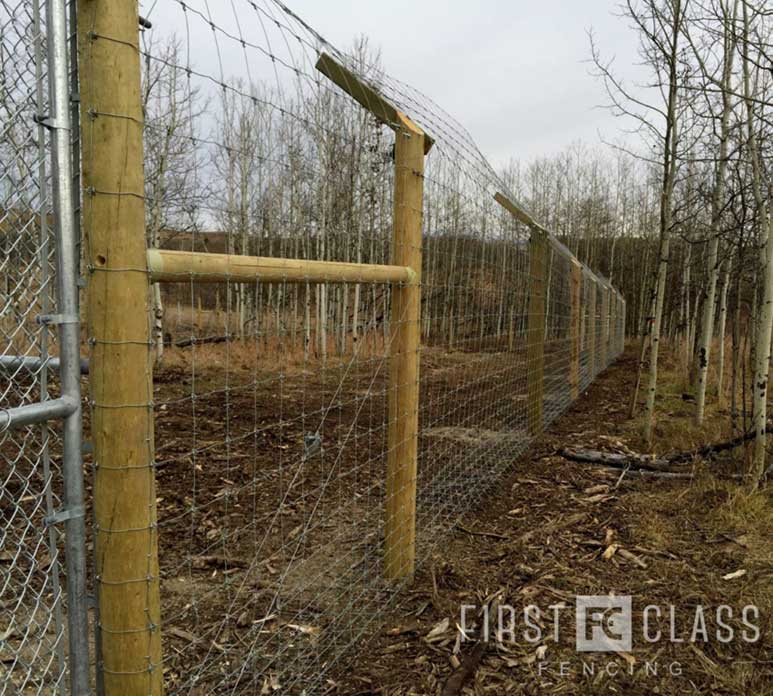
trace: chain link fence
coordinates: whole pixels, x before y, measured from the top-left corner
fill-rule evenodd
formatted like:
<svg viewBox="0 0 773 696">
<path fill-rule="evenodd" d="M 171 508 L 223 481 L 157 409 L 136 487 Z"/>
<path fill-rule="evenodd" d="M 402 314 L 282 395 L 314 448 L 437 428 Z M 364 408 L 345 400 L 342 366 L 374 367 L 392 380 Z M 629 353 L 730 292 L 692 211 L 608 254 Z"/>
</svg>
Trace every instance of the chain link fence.
<svg viewBox="0 0 773 696">
<path fill-rule="evenodd" d="M 45 8 L 36 0 L 0 2 L 0 229 L 0 403 L 5 410 L 47 400 L 56 380 L 48 359 L 57 353 L 55 332 L 36 318 L 51 313 L 55 288 L 54 249 L 52 213 L 51 161 L 45 128 L 37 121 L 48 112 L 47 64 L 45 34 Z M 43 423 L 12 429 L 0 428 L 0 666 L 0 694 L 64 693 L 66 665 L 64 603 L 61 577 L 62 541 L 57 526 L 48 523 L 61 501 L 60 439 L 56 428 Z"/>
</svg>

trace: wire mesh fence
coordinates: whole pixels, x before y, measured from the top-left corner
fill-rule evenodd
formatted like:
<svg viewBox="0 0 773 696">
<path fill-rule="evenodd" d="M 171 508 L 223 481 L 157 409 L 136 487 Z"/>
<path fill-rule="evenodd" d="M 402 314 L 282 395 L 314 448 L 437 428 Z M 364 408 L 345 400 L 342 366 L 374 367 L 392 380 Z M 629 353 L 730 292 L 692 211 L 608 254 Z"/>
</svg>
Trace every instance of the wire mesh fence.
<svg viewBox="0 0 773 696">
<path fill-rule="evenodd" d="M 522 209 L 466 131 L 426 96 L 385 74 L 376 51 L 360 40 L 348 53 L 339 52 L 280 1 L 159 0 L 137 9 L 133 3 L 100 0 L 81 4 L 73 27 L 78 36 L 85 292 L 88 320 L 90 410 L 84 426 L 94 445 L 89 512 L 93 517 L 95 620 L 94 686 L 98 692 L 187 693 L 317 693 L 381 621 L 460 516 L 479 507 L 524 450 L 622 350 L 624 304 L 616 291 L 581 264 Z M 26 319 L 43 310 L 49 263 L 45 159 L 31 116 L 46 111 L 37 94 L 46 64 L 42 54 L 35 59 L 7 58 L 21 78 L 3 68 L 5 123 L 1 148 L 17 148 L 16 128 L 24 128 L 38 167 L 19 179 L 21 157 L 2 160 L 3 242 L 13 253 L 3 259 L 3 326 L 3 355 L 14 361 L 3 399 L 37 400 L 46 394 L 47 329 Z M 61 688 L 65 661 L 56 531 L 35 520 L 56 508 L 55 464 L 46 452 L 51 430 L 38 427 L 2 433 L 4 546 L 2 605 L 14 627 L 32 610 L 47 612 L 46 630 L 1 643 L 15 659 L 9 672 L 44 691 Z M 35 51 L 41 27 L 33 0 L 2 6 L 4 50 Z M 36 567 L 38 583 L 22 583 L 20 571 Z M 31 372 L 23 356 L 44 357 Z M 7 562 L 7 537 L 20 549 Z"/>
<path fill-rule="evenodd" d="M 4 410 L 47 400 L 56 387 L 48 359 L 58 352 L 54 333 L 36 318 L 51 312 L 55 284 L 50 157 L 44 127 L 37 121 L 48 111 L 47 68 L 45 37 L 45 7 L 35 0 L 0 2 L 0 229 L 0 404 Z M 60 502 L 61 482 L 59 435 L 57 427 L 34 424 L 12 430 L 0 425 L 0 694 L 62 693 L 66 666 L 63 596 L 61 580 L 62 542 L 57 527 L 49 522 Z"/>
</svg>

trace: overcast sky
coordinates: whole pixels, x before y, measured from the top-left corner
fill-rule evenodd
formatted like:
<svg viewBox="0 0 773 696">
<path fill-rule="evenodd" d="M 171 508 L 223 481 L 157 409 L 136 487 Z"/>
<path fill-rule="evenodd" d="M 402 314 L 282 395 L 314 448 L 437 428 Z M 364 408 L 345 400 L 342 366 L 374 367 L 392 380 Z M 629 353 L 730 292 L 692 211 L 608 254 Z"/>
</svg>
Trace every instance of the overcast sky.
<svg viewBox="0 0 773 696">
<path fill-rule="evenodd" d="M 513 157 L 523 160 L 555 154 L 577 140 L 600 147 L 600 135 L 607 140 L 617 140 L 622 123 L 603 109 L 595 108 L 606 102 L 603 85 L 590 74 L 588 32 L 592 27 L 604 56 L 615 57 L 618 72 L 630 80 L 637 79 L 635 38 L 623 19 L 615 16 L 619 0 L 389 0 L 284 0 L 287 5 L 325 38 L 341 50 L 348 50 L 357 36 L 363 34 L 381 51 L 385 72 L 417 88 L 430 97 L 465 126 L 495 167 Z M 143 10 L 168 28 L 180 31 L 180 0 L 141 0 Z M 188 0 L 189 7 L 198 4 L 225 21 L 244 0 Z M 253 10 L 236 11 L 245 17 L 244 33 L 260 42 L 260 29 Z M 211 34 L 195 38 L 197 52 L 203 57 L 214 42 Z"/>
<path fill-rule="evenodd" d="M 525 160 L 558 152 L 575 140 L 599 144 L 599 130 L 606 139 L 616 139 L 622 123 L 597 106 L 606 102 L 602 84 L 590 75 L 588 29 L 593 28 L 604 55 L 615 56 L 619 71 L 634 78 L 637 59 L 635 39 L 623 19 L 615 16 L 619 0 L 394 0 L 388 2 L 367 0 L 287 0 L 288 4 L 339 49 L 350 46 L 355 35 L 364 34 L 382 51 L 385 70 L 429 95 L 469 130 L 486 156 L 497 166 L 513 156 Z"/>
</svg>

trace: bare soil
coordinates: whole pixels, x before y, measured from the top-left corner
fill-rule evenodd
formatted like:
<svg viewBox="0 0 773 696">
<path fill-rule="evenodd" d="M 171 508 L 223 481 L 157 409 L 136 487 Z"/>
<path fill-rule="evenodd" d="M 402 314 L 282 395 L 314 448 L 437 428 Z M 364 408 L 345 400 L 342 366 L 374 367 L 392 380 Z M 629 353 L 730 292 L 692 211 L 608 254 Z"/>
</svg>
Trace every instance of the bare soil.
<svg viewBox="0 0 773 696">
<path fill-rule="evenodd" d="M 376 630 L 386 610 L 402 597 L 399 588 L 383 582 L 383 542 L 387 440 L 387 366 L 382 355 L 338 362 L 332 358 L 325 370 L 311 365 L 281 366 L 256 359 L 238 347 L 201 346 L 171 360 L 155 373 L 157 483 L 162 599 L 166 646 L 165 676 L 171 691 L 199 690 L 203 693 L 250 693 L 252 689 L 300 693 L 321 670 L 330 671 Z M 475 507 L 526 445 L 526 436 L 517 426 L 525 421 L 525 357 L 522 352 L 480 351 L 471 353 L 422 350 L 421 420 L 417 557 L 426 560 L 460 511 Z M 558 402 L 569 389 L 557 366 L 547 391 Z"/>
</svg>

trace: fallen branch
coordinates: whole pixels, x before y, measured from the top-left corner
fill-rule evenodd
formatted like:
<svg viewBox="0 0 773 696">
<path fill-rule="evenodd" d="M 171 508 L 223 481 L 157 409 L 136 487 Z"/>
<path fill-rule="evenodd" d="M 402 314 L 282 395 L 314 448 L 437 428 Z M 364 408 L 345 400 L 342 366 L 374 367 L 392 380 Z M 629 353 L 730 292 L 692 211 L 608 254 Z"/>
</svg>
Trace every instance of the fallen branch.
<svg viewBox="0 0 773 696">
<path fill-rule="evenodd" d="M 174 346 L 180 348 L 203 344 L 225 343 L 233 338 L 233 337 L 229 335 L 223 336 L 194 337 L 178 341 L 174 343 Z"/>
<path fill-rule="evenodd" d="M 488 643 L 482 640 L 476 644 L 471 652 L 464 657 L 459 667 L 450 674 L 444 685 L 441 696 L 457 696 L 462 693 L 462 690 L 465 685 L 475 673 L 487 648 Z"/>
<path fill-rule="evenodd" d="M 456 528 L 465 533 L 469 535 L 474 536 L 484 537 L 502 540 L 510 540 L 508 536 L 496 533 L 481 531 L 476 531 L 468 528 L 464 526 L 460 523 L 456 523 Z"/>
<path fill-rule="evenodd" d="M 191 560 L 191 564 L 194 569 L 219 568 L 249 568 L 251 564 L 249 561 L 233 558 L 229 558 L 219 555 L 204 555 L 200 556 L 194 556 Z"/>
<path fill-rule="evenodd" d="M 658 457 L 641 454 L 625 454 L 604 452 L 597 450 L 590 450 L 567 448 L 560 448 L 556 453 L 567 460 L 602 465 L 610 468 L 626 470 L 626 472 L 665 477 L 690 478 L 692 474 L 682 471 L 675 471 L 672 467 L 679 464 L 686 464 L 697 458 L 709 459 L 720 453 L 734 449 L 755 437 L 755 432 L 749 432 L 727 441 L 707 445 L 694 450 L 673 453 Z M 773 433 L 773 425 L 767 425 L 766 433 Z"/>
<path fill-rule="evenodd" d="M 724 442 L 707 445 L 692 451 L 680 453 L 672 453 L 664 458 L 671 463 L 680 463 L 689 461 L 696 457 L 705 458 L 711 458 L 717 454 L 734 449 L 746 442 L 755 439 L 755 432 L 751 431 L 730 440 Z M 768 424 L 766 428 L 766 434 L 773 434 L 773 425 Z"/>
</svg>

